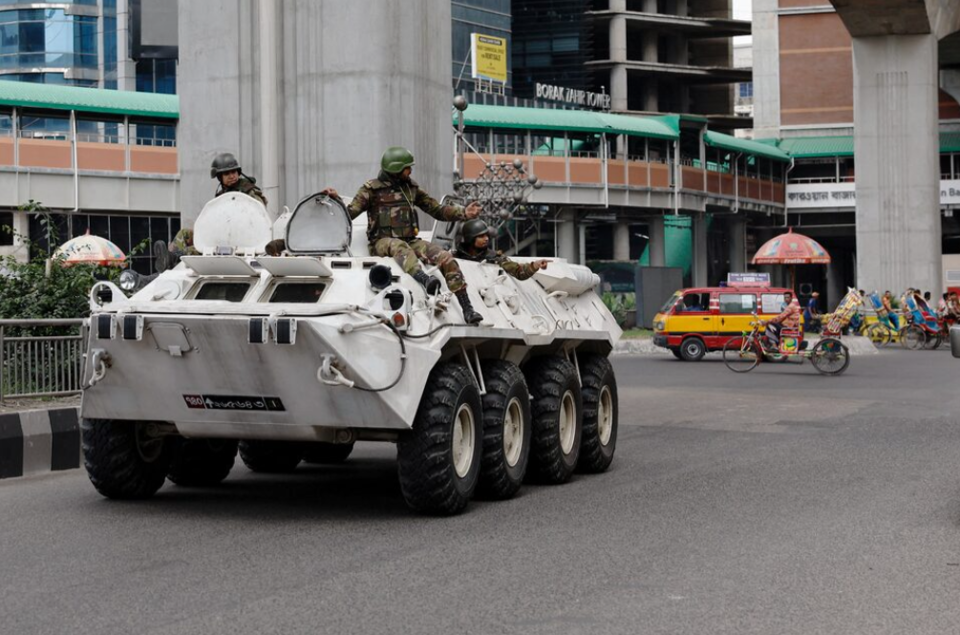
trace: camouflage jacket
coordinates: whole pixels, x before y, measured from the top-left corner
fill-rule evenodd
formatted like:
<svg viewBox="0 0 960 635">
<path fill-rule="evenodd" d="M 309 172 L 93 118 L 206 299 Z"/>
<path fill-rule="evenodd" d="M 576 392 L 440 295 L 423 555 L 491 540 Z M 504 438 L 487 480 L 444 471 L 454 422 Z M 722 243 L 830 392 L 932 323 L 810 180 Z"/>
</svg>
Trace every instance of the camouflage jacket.
<svg viewBox="0 0 960 635">
<path fill-rule="evenodd" d="M 441 221 L 450 221 L 461 220 L 465 218 L 464 208 L 457 205 L 442 205 L 421 188 L 412 180 L 405 182 L 398 182 L 381 173 L 378 178 L 365 182 L 358 191 L 347 208 L 352 220 L 365 211 L 368 215 L 368 238 L 371 243 L 382 238 L 390 237 L 410 240 L 416 237 L 419 232 L 416 208 Z"/>
<path fill-rule="evenodd" d="M 537 270 L 535 262 L 521 263 L 516 262 L 504 255 L 502 251 L 495 251 L 491 249 L 481 253 L 475 253 L 471 251 L 462 249 L 458 249 L 453 256 L 461 259 L 484 263 L 489 263 L 497 265 L 507 274 L 519 280 L 526 280 L 535 274 Z"/>
<path fill-rule="evenodd" d="M 236 184 L 231 187 L 220 186 L 216 194 L 218 197 L 229 192 L 240 192 L 259 200 L 266 206 L 268 201 L 260 188 L 256 184 L 256 180 L 245 176 L 241 175 Z"/>
</svg>

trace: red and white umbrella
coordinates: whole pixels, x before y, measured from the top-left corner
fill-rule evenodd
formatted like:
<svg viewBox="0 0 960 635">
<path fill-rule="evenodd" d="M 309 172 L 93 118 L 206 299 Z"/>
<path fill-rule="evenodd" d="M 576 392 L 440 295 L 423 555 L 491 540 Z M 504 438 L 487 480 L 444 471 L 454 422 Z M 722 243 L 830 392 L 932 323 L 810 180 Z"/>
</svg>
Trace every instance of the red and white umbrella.
<svg viewBox="0 0 960 635">
<path fill-rule="evenodd" d="M 815 240 L 804 235 L 793 233 L 791 228 L 787 233 L 779 235 L 768 241 L 758 250 L 752 261 L 754 265 L 775 264 L 827 264 L 831 263 L 831 257 L 823 247 Z"/>
<path fill-rule="evenodd" d="M 54 259 L 62 257 L 65 266 L 77 264 L 122 265 L 126 259 L 124 253 L 112 242 L 104 238 L 90 234 L 88 229 L 85 234 L 74 238 L 61 245 L 53 254 Z"/>
</svg>

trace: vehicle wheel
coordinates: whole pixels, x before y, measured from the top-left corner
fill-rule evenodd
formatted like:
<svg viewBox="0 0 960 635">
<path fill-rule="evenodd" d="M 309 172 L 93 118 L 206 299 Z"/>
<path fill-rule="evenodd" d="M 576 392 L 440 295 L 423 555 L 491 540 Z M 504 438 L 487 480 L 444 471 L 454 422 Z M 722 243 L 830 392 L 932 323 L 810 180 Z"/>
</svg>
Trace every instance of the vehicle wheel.
<svg viewBox="0 0 960 635">
<path fill-rule="evenodd" d="M 885 346 L 891 342 L 893 335 L 890 329 L 883 324 L 879 323 L 874 323 L 867 327 L 864 334 L 875 346 Z"/>
<path fill-rule="evenodd" d="M 927 333 L 918 325 L 912 324 L 903 328 L 900 332 L 900 342 L 903 347 L 912 350 L 919 350 L 925 346 L 927 338 Z"/>
<path fill-rule="evenodd" d="M 722 354 L 725 365 L 731 370 L 735 372 L 744 373 L 754 369 L 760 362 L 762 355 L 759 344 L 754 340 L 748 340 L 745 338 L 742 337 L 729 339 L 724 346 Z"/>
<path fill-rule="evenodd" d="M 530 397 L 524 375 L 515 364 L 500 360 L 483 362 L 482 368 L 486 393 L 482 398 L 483 418 L 483 450 L 477 494 L 485 498 L 503 500 L 514 496 L 519 489 L 526 473 L 529 459 L 531 431 Z"/>
<path fill-rule="evenodd" d="M 411 431 L 401 438 L 398 444 L 398 471 L 401 490 L 406 503 L 416 511 L 432 514 L 449 515 L 459 513 L 466 507 L 476 488 L 480 472 L 483 437 L 482 424 L 483 418 L 480 391 L 472 373 L 466 366 L 456 363 L 443 363 L 435 367 L 428 378 Z"/>
<path fill-rule="evenodd" d="M 101 419 L 83 419 L 81 424 L 82 444 L 84 463 L 90 479 L 97 491 L 104 496 L 113 499 L 145 499 L 155 494 L 163 484 L 173 457 L 173 445 L 169 436 L 164 436 L 157 423 Z"/>
<path fill-rule="evenodd" d="M 838 375 L 844 372 L 850 364 L 850 357 L 849 350 L 840 340 L 832 338 L 824 338 L 819 341 L 812 350 L 810 360 L 816 370 L 822 374 L 829 375 Z"/>
<path fill-rule="evenodd" d="M 934 334 L 927 334 L 927 338 L 924 344 L 924 348 L 932 350 L 936 350 L 941 345 L 943 340 L 943 335 L 939 331 Z"/>
<path fill-rule="evenodd" d="M 311 442 L 306 444 L 303 455 L 303 459 L 306 463 L 315 464 L 336 464 L 345 462 L 352 452 L 354 448 L 354 443 Z"/>
<path fill-rule="evenodd" d="M 569 480 L 577 466 L 580 450 L 582 431 L 582 400 L 580 384 L 576 368 L 567 359 L 552 355 L 533 359 L 524 369 L 531 396 L 532 431 L 530 465 L 530 473 L 537 481 L 550 484 L 560 484 Z"/>
<path fill-rule="evenodd" d="M 673 348 L 669 349 L 672 355 L 679 360 L 683 361 L 683 357 L 679 349 L 676 349 Z"/>
<path fill-rule="evenodd" d="M 303 453 L 303 448 L 301 443 L 291 441 L 241 440 L 239 444 L 239 453 L 243 462 L 251 471 L 263 473 L 285 473 L 293 471 L 300 463 Z"/>
<path fill-rule="evenodd" d="M 697 337 L 689 337 L 682 342 L 680 348 L 680 356 L 686 361 L 698 361 L 702 359 L 706 353 L 706 349 L 703 341 Z"/>
<path fill-rule="evenodd" d="M 176 438 L 174 443 L 173 460 L 167 474 L 169 480 L 178 486 L 209 486 L 222 482 L 229 474 L 234 465 L 238 450 L 237 440 L 213 439 L 192 439 Z"/>
<path fill-rule="evenodd" d="M 611 464 L 615 451 L 618 428 L 618 397 L 616 380 L 614 370 L 608 358 L 600 355 L 584 355 L 579 359 L 582 383 L 582 397 L 583 417 L 582 436 L 578 469 L 583 472 L 598 473 L 605 471 Z"/>
</svg>

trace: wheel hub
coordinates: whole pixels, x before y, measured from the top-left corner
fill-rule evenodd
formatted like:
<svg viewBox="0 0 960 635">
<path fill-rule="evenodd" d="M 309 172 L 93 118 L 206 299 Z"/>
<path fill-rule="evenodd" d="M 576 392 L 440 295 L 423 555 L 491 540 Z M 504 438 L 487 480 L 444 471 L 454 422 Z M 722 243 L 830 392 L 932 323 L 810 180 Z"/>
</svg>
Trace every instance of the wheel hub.
<svg viewBox="0 0 960 635">
<path fill-rule="evenodd" d="M 468 404 L 462 404 L 457 411 L 454 421 L 452 450 L 454 467 L 458 477 L 464 478 L 470 471 L 474 456 L 475 434 L 475 426 L 474 413 Z"/>
<path fill-rule="evenodd" d="M 561 448 L 564 454 L 568 454 L 572 451 L 576 434 L 576 420 L 577 414 L 575 401 L 571 391 L 566 391 L 561 400 L 559 416 L 559 431 Z"/>
<path fill-rule="evenodd" d="M 601 390 L 598 407 L 598 429 L 601 445 L 607 446 L 611 438 L 613 427 L 613 401 L 611 392 L 608 386 L 604 385 Z"/>
<path fill-rule="evenodd" d="M 515 467 L 519 460 L 521 454 L 523 441 L 524 423 L 521 405 L 519 399 L 513 397 L 507 405 L 505 413 L 503 435 L 503 441 L 504 453 L 507 464 L 511 467 Z"/>
</svg>

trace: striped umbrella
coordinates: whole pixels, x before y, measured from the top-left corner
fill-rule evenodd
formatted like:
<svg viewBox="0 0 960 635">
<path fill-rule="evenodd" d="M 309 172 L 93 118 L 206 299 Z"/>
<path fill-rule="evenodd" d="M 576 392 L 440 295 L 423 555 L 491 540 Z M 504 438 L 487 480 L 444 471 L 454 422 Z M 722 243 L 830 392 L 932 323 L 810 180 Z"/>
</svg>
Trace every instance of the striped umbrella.
<svg viewBox="0 0 960 635">
<path fill-rule="evenodd" d="M 791 265 L 791 288 L 795 285 L 795 264 L 830 264 L 831 258 L 827 252 L 816 240 L 800 234 L 793 233 L 792 228 L 788 232 L 773 238 L 760 247 L 752 261 L 753 265 L 765 265 L 778 264 Z"/>
<path fill-rule="evenodd" d="M 74 238 L 61 245 L 53 254 L 54 259 L 62 257 L 64 266 L 78 264 L 121 265 L 127 260 L 125 254 L 112 242 L 104 238 L 89 234 L 89 228 L 85 234 Z"/>
</svg>

